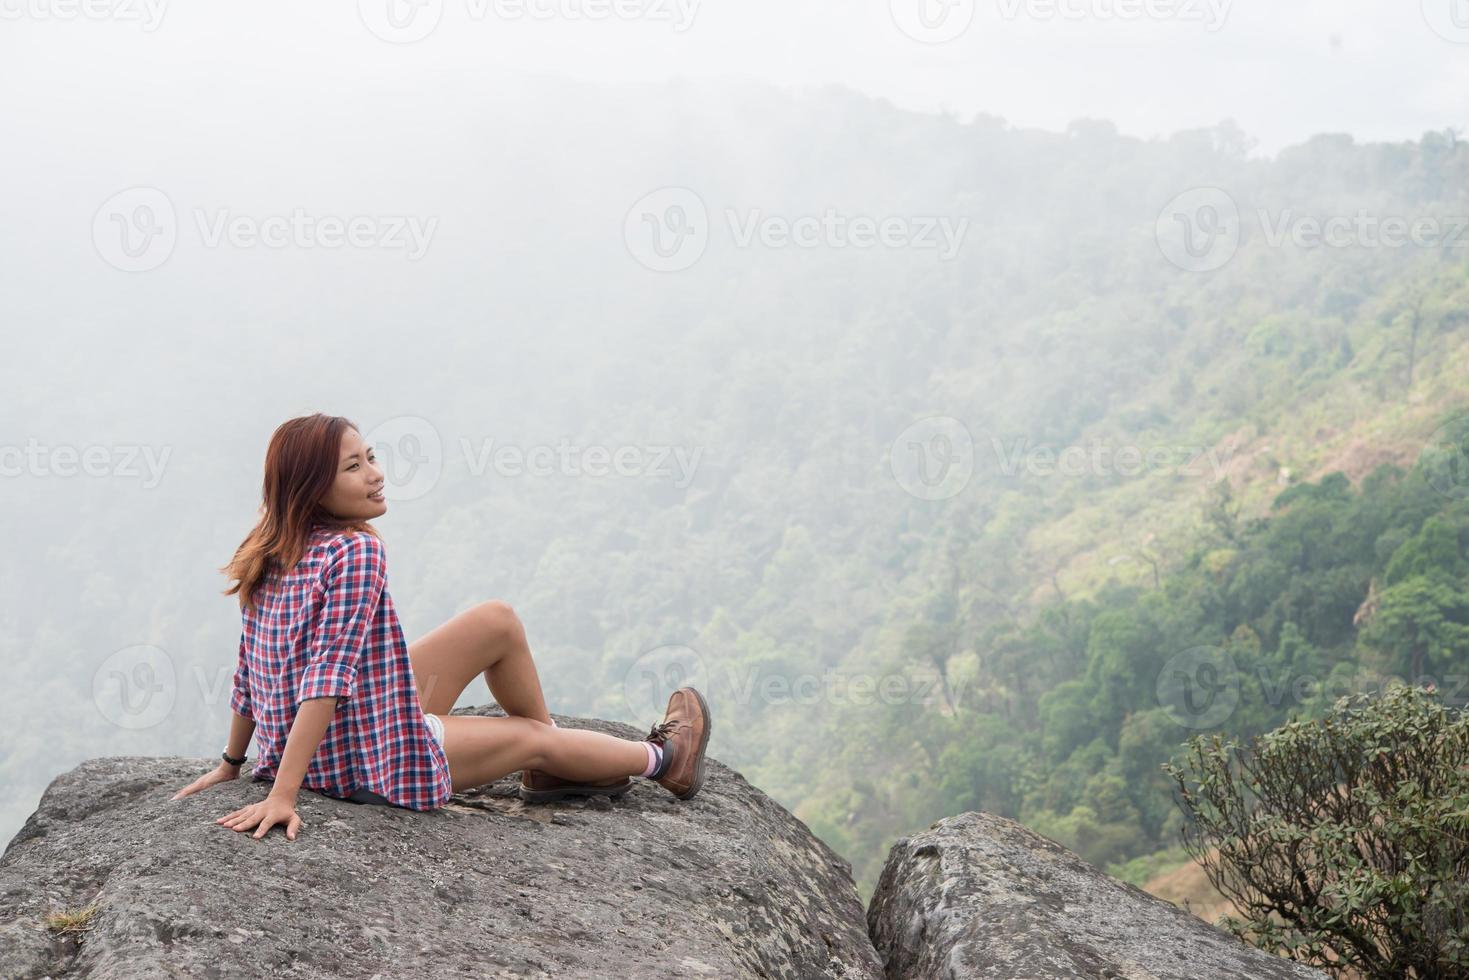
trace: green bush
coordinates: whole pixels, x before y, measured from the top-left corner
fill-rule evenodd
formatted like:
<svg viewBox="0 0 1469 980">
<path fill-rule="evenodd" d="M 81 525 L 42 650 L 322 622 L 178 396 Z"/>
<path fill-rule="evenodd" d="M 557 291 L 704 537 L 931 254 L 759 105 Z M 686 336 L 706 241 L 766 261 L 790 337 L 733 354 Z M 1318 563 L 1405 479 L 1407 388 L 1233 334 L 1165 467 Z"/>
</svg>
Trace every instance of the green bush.
<svg viewBox="0 0 1469 980">
<path fill-rule="evenodd" d="M 1253 944 L 1344 976 L 1351 971 L 1368 978 L 1469 978 L 1469 933 L 1464 906 L 1469 899 L 1469 716 L 1443 705 L 1433 691 L 1396 684 L 1380 696 L 1360 694 L 1340 699 L 1319 721 L 1292 721 L 1242 745 L 1215 735 L 1190 738 L 1180 765 L 1164 764 L 1180 793 L 1179 802 L 1188 819 L 1183 831 L 1184 848 L 1205 870 L 1212 884 L 1245 914 L 1245 920 L 1228 917 L 1221 924 Z"/>
</svg>

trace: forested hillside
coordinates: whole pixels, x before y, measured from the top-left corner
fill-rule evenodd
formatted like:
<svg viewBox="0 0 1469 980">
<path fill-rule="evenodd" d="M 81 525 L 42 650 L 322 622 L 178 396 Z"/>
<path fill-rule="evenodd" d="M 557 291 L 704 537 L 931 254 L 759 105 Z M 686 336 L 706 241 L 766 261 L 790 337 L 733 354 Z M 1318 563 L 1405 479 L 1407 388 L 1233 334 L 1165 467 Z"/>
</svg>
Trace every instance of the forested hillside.
<svg viewBox="0 0 1469 980">
<path fill-rule="evenodd" d="M 1469 154 L 1449 136 L 1427 135 L 1419 145 L 1358 146 L 1346 137 L 1319 137 L 1268 162 L 1246 160 L 1229 127 L 1148 145 L 1081 123 L 1065 135 L 913 125 L 926 169 L 944 169 L 956 208 L 976 218 L 975 236 L 955 266 L 841 285 L 828 265 L 790 284 L 755 340 L 729 348 L 725 383 L 708 388 L 708 416 L 741 421 L 739 462 L 699 480 L 678 511 L 690 532 L 682 577 L 662 576 L 646 550 L 657 534 L 632 520 L 627 566 L 585 565 L 561 555 L 533 609 L 547 618 L 571 582 L 587 608 L 619 610 L 609 591 L 640 567 L 650 578 L 638 611 L 607 611 L 583 641 L 613 654 L 588 669 L 588 698 L 663 659 L 688 668 L 720 697 L 728 757 L 854 861 L 865 894 L 889 842 L 937 817 L 977 807 L 1012 816 L 1135 879 L 1168 860 L 1178 820 L 1160 764 L 1194 730 L 1256 732 L 1390 675 L 1435 678 L 1449 690 L 1469 668 L 1469 601 L 1465 594 L 1465 425 L 1455 421 L 1469 405 L 1469 284 L 1463 234 Z M 1239 252 L 1218 270 L 1184 270 L 1166 260 L 1155 233 L 1160 209 L 1175 194 L 1199 185 L 1227 188 L 1243 216 Z M 895 475 L 915 424 L 939 415 L 962 426 L 971 458 L 973 471 L 957 495 L 925 500 Z M 1266 233 L 1282 221 L 1364 216 L 1438 219 L 1445 239 L 1430 246 L 1272 244 Z M 695 613 L 700 627 L 683 640 L 652 626 L 665 602 Z M 644 655 L 656 643 L 687 643 L 687 650 Z M 686 345 L 696 351 L 705 326 L 692 323 Z M 841 684 L 867 677 L 866 696 Z M 775 382 L 779 362 L 801 366 Z"/>
<path fill-rule="evenodd" d="M 854 861 L 865 892 L 890 840 L 939 816 L 977 807 L 1020 818 L 1105 866 L 1145 857 L 1175 844 L 1177 815 L 1159 764 L 1194 730 L 1259 732 L 1349 690 L 1370 689 L 1388 675 L 1451 679 L 1469 671 L 1464 555 L 1465 427 L 1454 421 L 1469 404 L 1469 297 L 1462 225 L 1469 154 L 1451 138 L 1431 134 L 1416 146 L 1355 146 L 1349 138 L 1319 137 L 1271 162 L 1244 161 L 1227 128 L 1146 146 L 1099 125 L 1077 125 L 1065 137 L 972 128 L 952 132 L 941 155 L 964 213 L 981 215 L 974 255 L 881 292 L 869 282 L 819 316 L 797 284 L 759 342 L 729 350 L 728 384 L 710 390 L 710 414 L 774 434 L 683 502 L 699 570 L 649 590 L 650 612 L 675 595 L 708 615 L 683 652 L 663 653 L 718 693 L 728 733 L 722 751 Z M 1154 218 L 1174 191 L 1203 184 L 1229 188 L 1244 217 L 1239 253 L 1218 271 L 1181 271 L 1159 253 Z M 941 500 L 917 499 L 890 472 L 907 426 L 934 415 L 958 419 L 971 436 L 974 472 L 961 492 Z M 1261 224 L 1360 215 L 1437 218 L 1460 236 L 1434 247 L 1272 245 Z M 641 615 L 611 631 L 597 687 L 615 687 L 661 635 Z M 564 560 L 548 583 L 583 582 L 592 608 L 616 606 L 589 581 L 614 579 Z M 756 363 L 801 363 L 786 384 L 740 382 Z M 1043 455 L 1070 447 L 1090 452 L 1078 473 Z M 1179 709 L 1188 682 L 1199 706 L 1218 688 L 1214 711 Z M 865 697 L 840 688 L 858 676 L 870 679 Z M 885 700 L 877 688 L 886 677 L 900 678 Z M 1151 862 L 1117 870 L 1137 878 Z"/>
</svg>

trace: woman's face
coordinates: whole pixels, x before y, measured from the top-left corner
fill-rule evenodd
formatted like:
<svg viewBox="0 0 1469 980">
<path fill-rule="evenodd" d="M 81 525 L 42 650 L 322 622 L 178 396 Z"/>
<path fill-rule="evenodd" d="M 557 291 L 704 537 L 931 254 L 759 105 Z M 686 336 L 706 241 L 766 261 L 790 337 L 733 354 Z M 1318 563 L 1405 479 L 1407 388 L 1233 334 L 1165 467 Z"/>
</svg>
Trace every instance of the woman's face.
<svg viewBox="0 0 1469 980">
<path fill-rule="evenodd" d="M 383 493 L 385 478 L 382 471 L 377 465 L 374 451 L 366 444 L 355 429 L 347 428 L 342 437 L 334 483 L 322 501 L 322 506 L 334 516 L 344 519 L 371 519 L 386 513 L 387 508 Z"/>
</svg>

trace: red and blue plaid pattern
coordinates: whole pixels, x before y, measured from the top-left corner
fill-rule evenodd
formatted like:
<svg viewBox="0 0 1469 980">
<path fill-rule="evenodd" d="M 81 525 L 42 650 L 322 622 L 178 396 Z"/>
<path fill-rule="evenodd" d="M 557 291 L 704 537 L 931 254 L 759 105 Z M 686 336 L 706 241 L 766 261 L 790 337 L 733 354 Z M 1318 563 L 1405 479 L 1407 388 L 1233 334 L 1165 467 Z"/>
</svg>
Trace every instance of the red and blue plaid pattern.
<svg viewBox="0 0 1469 980">
<path fill-rule="evenodd" d="M 309 549 L 291 572 L 272 571 L 257 593 L 256 609 L 242 612 L 242 633 L 230 704 L 234 711 L 255 721 L 257 757 L 251 778 L 273 780 L 300 701 L 329 695 L 342 699 L 302 781 L 303 787 L 341 799 L 365 788 L 404 808 L 432 810 L 447 802 L 453 790 L 444 750 L 432 736 L 420 706 L 407 644 L 386 584 L 385 549 L 380 539 L 366 532 L 343 533 L 318 527 L 312 534 Z"/>
</svg>

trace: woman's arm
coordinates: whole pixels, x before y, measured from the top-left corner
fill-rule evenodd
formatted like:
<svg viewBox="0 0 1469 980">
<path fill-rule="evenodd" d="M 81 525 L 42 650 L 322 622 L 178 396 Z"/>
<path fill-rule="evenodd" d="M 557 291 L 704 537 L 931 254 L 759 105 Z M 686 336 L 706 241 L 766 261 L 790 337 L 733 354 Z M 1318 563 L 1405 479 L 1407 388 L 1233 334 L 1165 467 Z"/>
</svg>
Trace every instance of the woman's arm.
<svg viewBox="0 0 1469 980">
<path fill-rule="evenodd" d="M 229 756 L 236 758 L 244 758 L 256 726 L 250 694 L 248 662 L 245 631 L 242 627 L 237 658 L 237 664 L 233 677 L 229 704 L 232 711 L 231 727 L 226 750 Z M 239 768 L 221 760 L 221 765 L 238 775 Z"/>
<path fill-rule="evenodd" d="M 299 707 L 291 727 L 273 785 L 268 797 L 283 800 L 294 806 L 308 766 L 334 717 L 338 699 L 334 697 L 319 697 L 303 701 Z"/>
<path fill-rule="evenodd" d="M 221 758 L 217 762 L 214 769 L 200 777 L 188 786 L 175 793 L 171 799 L 176 800 L 223 782 L 235 780 L 239 776 L 240 766 L 232 765 Z M 232 722 L 226 750 L 231 757 L 239 758 L 244 757 L 256 727 L 252 718 L 237 711 L 232 714 Z"/>
<path fill-rule="evenodd" d="M 226 829 L 243 832 L 255 829 L 254 839 L 262 839 L 273 825 L 281 825 L 288 840 L 294 841 L 303 823 L 295 809 L 301 784 L 309 763 L 335 714 L 336 700 L 334 697 L 312 698 L 300 704 L 292 724 L 272 788 L 264 799 L 236 810 L 215 821 Z M 244 720 L 237 714 L 237 726 Z"/>
<path fill-rule="evenodd" d="M 230 733 L 226 750 L 232 758 L 244 758 L 255 730 L 256 724 L 252 717 L 235 712 L 233 712 Z M 230 764 L 221 760 L 222 765 L 229 766 Z M 238 772 L 239 766 L 233 766 L 234 771 Z"/>
</svg>

